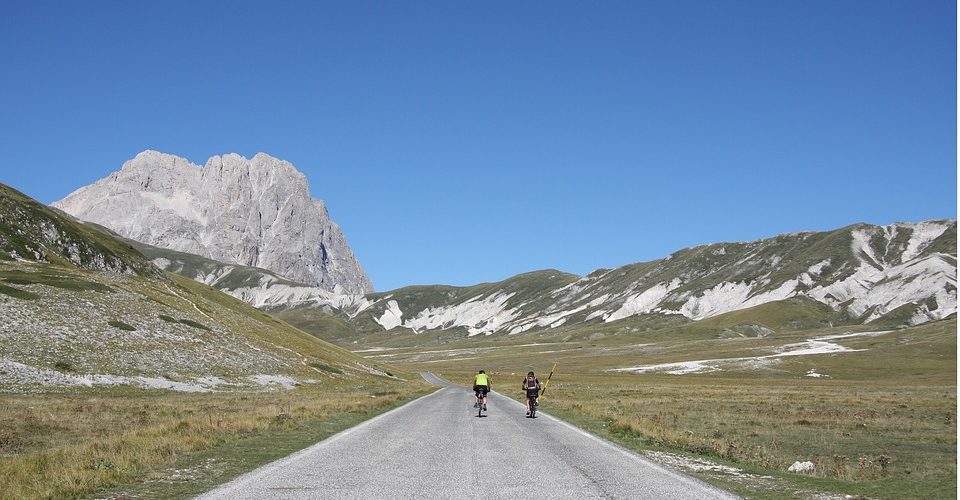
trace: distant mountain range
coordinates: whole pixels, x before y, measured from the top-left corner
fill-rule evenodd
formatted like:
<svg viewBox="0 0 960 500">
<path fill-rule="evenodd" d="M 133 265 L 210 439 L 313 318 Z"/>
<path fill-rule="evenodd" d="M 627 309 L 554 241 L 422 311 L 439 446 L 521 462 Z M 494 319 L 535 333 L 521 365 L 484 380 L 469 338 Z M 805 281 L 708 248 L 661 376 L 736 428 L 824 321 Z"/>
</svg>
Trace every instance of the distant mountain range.
<svg viewBox="0 0 960 500">
<path fill-rule="evenodd" d="M 227 263 L 264 268 L 290 279 L 339 294 L 361 294 L 373 291 L 372 284 L 355 257 L 339 227 L 331 220 L 324 202 L 310 197 L 306 178 L 291 164 L 260 152 L 250 160 L 236 154 L 211 157 L 202 168 L 183 158 L 154 151 L 145 151 L 125 163 L 120 170 L 55 202 L 53 206 L 82 220 L 102 225 L 125 237 L 156 246 L 204 256 Z"/>
<path fill-rule="evenodd" d="M 955 219 L 880 226 L 857 224 L 833 231 L 792 233 L 752 242 L 718 243 L 681 250 L 660 260 L 595 271 L 584 278 L 556 270 L 534 271 L 499 282 L 465 287 L 441 286 L 412 286 L 388 292 L 359 295 L 340 295 L 303 285 L 262 270 L 234 266 L 142 245 L 137 247 L 160 266 L 218 288 L 257 307 L 264 308 L 322 337 L 333 322 L 316 320 L 328 316 L 340 328 L 362 333 L 385 331 L 419 333 L 431 331 L 459 332 L 464 336 L 529 333 L 581 324 L 603 324 L 631 318 L 643 318 L 674 322 L 694 321 L 785 300 L 802 299 L 819 304 L 830 312 L 827 323 L 854 324 L 915 325 L 956 315 L 957 239 Z"/>
</svg>

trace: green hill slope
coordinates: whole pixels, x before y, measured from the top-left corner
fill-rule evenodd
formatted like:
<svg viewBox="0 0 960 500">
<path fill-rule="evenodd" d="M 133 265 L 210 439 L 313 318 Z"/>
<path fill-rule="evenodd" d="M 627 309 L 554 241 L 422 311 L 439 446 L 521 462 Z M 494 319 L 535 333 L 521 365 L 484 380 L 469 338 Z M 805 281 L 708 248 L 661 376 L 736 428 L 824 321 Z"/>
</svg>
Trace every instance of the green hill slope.
<svg viewBox="0 0 960 500">
<path fill-rule="evenodd" d="M 31 392 L 118 385 L 193 391 L 276 388 L 315 383 L 335 378 L 389 376 L 388 371 L 301 331 L 213 288 L 156 268 L 134 247 L 36 202 L 6 186 L 0 185 L 0 319 L 0 391 Z"/>
</svg>

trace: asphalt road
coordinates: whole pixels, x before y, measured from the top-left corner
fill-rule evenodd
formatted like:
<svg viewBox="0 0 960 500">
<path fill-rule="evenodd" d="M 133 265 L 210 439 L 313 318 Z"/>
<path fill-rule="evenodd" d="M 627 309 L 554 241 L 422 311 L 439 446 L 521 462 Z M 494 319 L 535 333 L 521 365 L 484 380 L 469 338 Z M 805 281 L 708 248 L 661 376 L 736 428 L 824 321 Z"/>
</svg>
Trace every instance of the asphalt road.
<svg viewBox="0 0 960 500">
<path fill-rule="evenodd" d="M 664 468 L 640 456 L 539 412 L 537 419 L 525 418 L 525 406 L 497 393 L 491 393 L 486 418 L 478 418 L 470 388 L 448 384 L 426 373 L 424 378 L 444 388 L 256 470 L 199 497 L 205 499 L 347 498 L 382 499 L 406 498 L 495 499 L 724 499 L 737 497 L 685 475 Z"/>
</svg>

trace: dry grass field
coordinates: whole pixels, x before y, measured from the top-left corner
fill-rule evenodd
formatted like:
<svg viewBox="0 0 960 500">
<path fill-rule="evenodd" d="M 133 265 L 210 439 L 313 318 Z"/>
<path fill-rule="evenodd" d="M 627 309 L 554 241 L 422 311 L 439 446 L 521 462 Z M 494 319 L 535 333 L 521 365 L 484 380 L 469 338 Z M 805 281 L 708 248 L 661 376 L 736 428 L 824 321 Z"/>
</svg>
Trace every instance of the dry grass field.
<svg viewBox="0 0 960 500">
<path fill-rule="evenodd" d="M 164 391 L 100 390 L 88 393 L 0 396 L 0 495 L 4 498 L 73 498 L 93 495 L 104 496 L 189 497 L 251 469 L 292 452 L 429 391 L 429 387 L 419 381 L 405 383 L 370 377 L 315 387 L 256 393 L 177 394 Z"/>
</svg>

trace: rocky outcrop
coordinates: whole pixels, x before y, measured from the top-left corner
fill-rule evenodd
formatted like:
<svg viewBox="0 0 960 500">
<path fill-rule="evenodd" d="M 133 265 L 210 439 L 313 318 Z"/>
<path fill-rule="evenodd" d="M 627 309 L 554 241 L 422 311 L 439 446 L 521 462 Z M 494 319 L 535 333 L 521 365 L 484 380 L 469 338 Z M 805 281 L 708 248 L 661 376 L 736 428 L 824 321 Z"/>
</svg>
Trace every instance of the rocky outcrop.
<svg viewBox="0 0 960 500">
<path fill-rule="evenodd" d="M 125 237 L 156 246 L 199 255 L 224 262 L 268 269 L 290 279 L 337 293 L 363 293 L 372 291 L 372 284 L 355 257 L 339 227 L 331 219 L 323 202 L 310 197 L 306 178 L 292 164 L 260 152 L 251 159 L 235 154 L 211 157 L 202 168 L 183 158 L 154 151 L 145 151 L 125 163 L 120 171 L 72 193 L 52 205 L 80 219 L 103 225 Z"/>
</svg>

